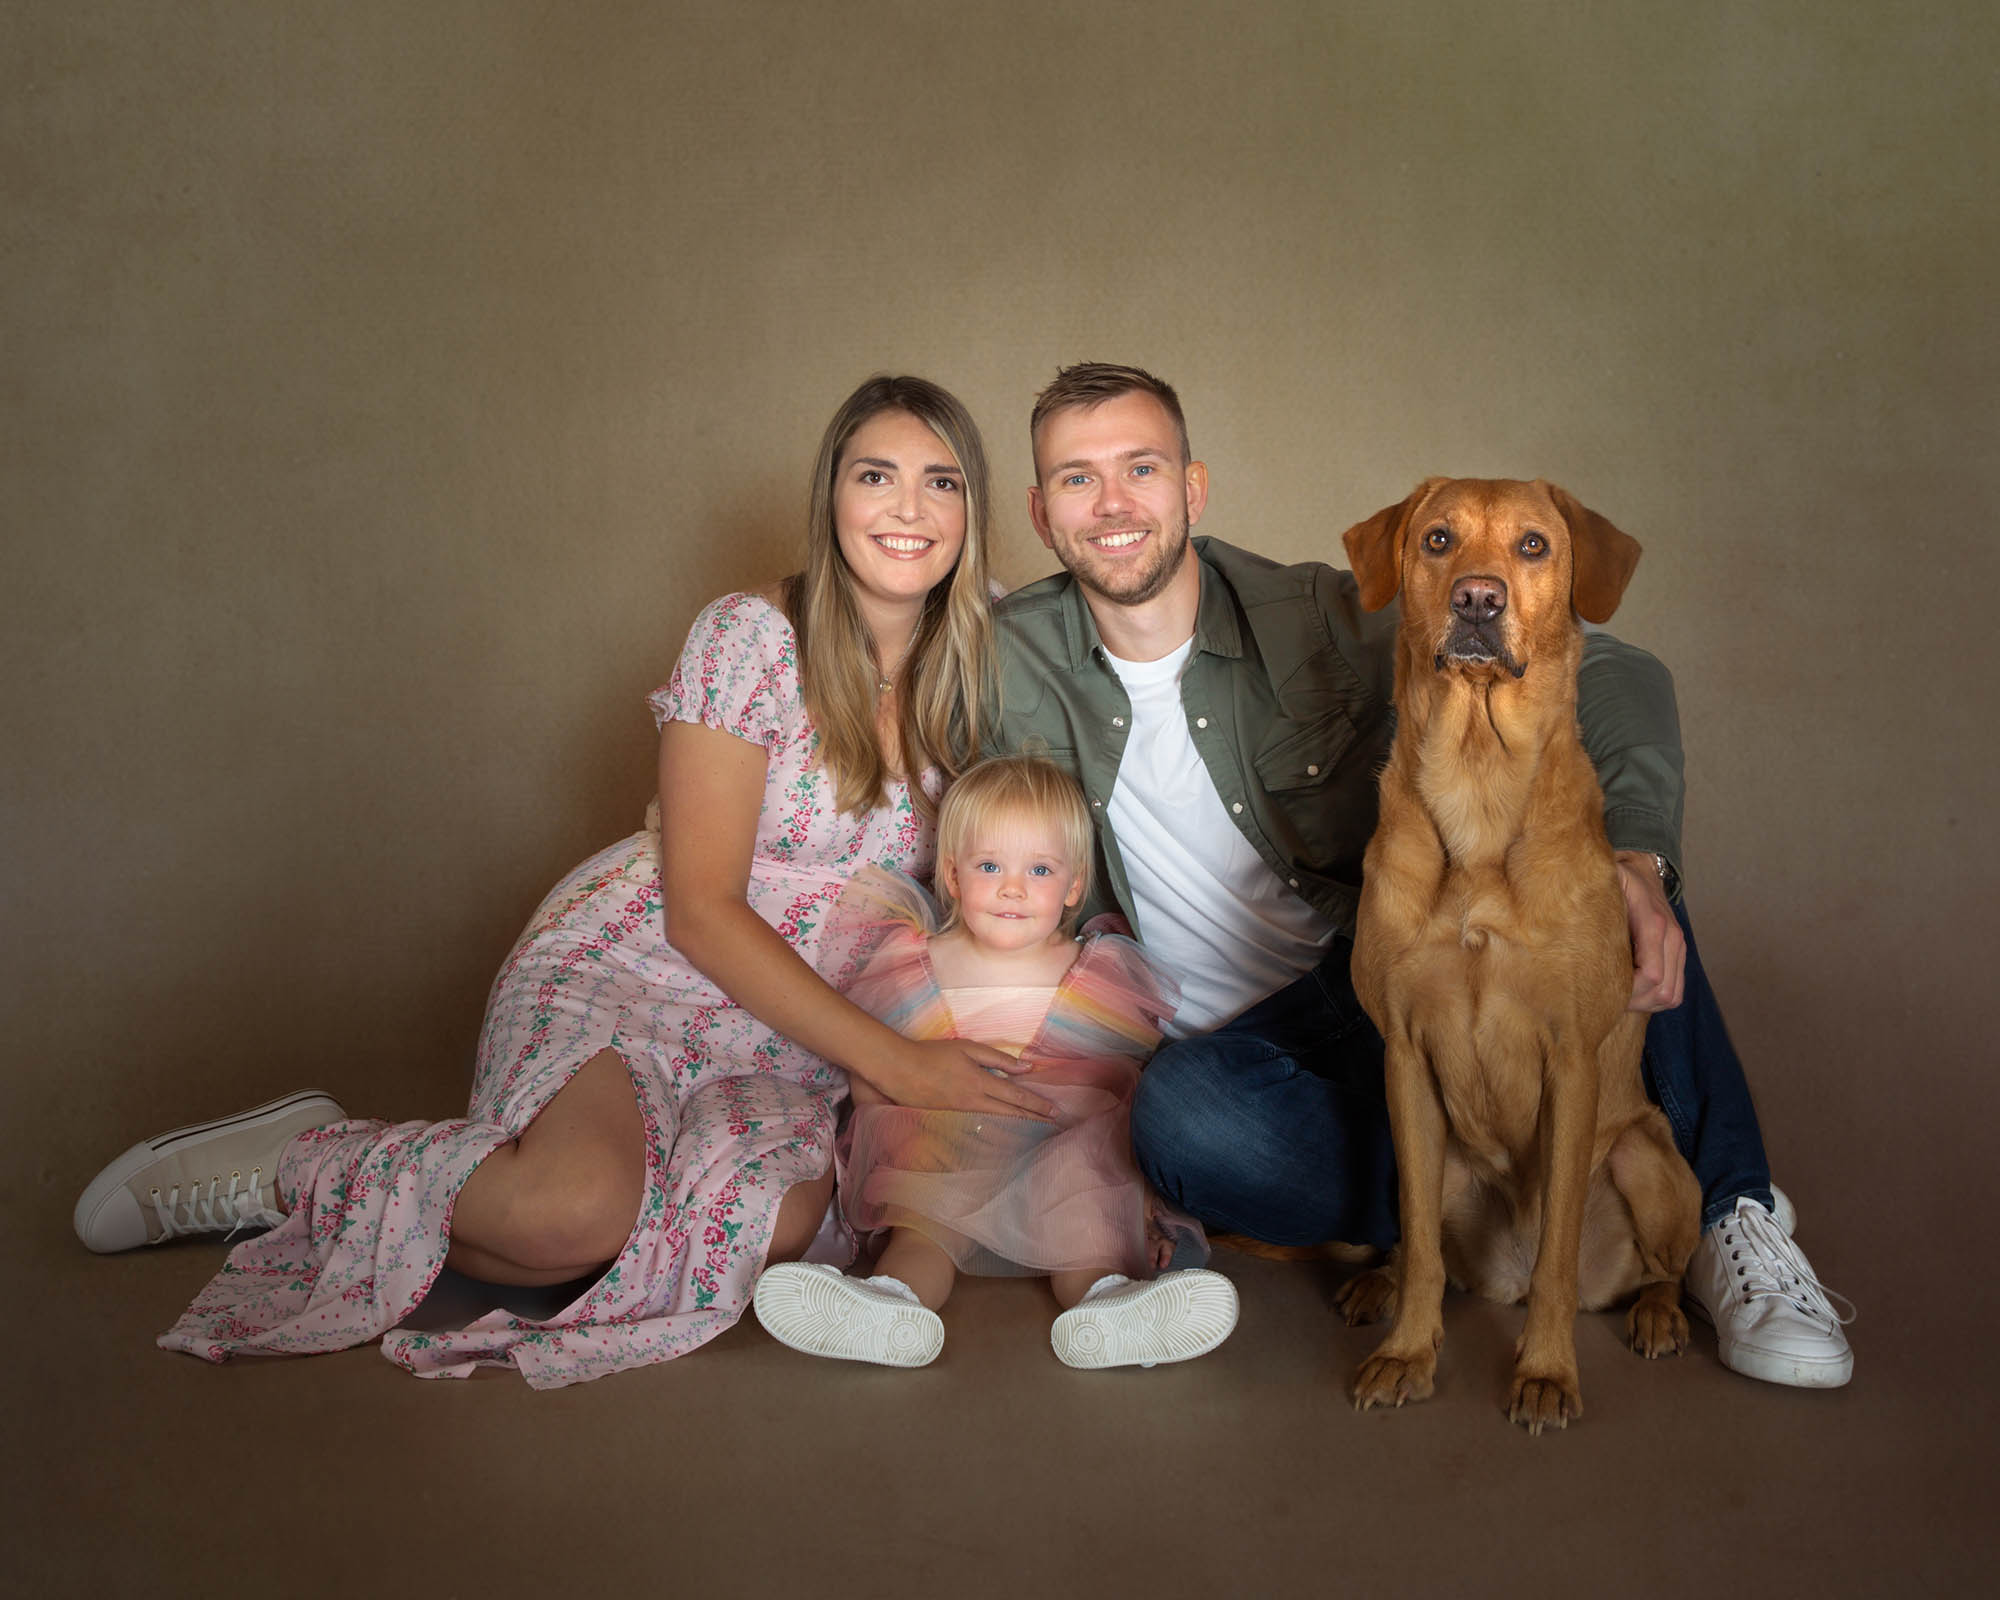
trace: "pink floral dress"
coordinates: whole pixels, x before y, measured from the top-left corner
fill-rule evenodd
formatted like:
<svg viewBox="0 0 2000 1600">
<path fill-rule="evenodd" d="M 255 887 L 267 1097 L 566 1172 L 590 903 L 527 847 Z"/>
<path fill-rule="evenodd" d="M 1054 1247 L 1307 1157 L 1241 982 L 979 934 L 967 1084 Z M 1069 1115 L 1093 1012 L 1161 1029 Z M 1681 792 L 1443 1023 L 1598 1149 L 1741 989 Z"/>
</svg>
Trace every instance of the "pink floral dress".
<svg viewBox="0 0 2000 1600">
<path fill-rule="evenodd" d="M 846 1074 L 754 1020 L 697 972 L 665 941 L 657 832 L 641 831 L 584 862 L 548 895 L 502 967 L 489 999 L 468 1117 L 438 1124 L 344 1121 L 294 1139 L 280 1162 L 280 1184 L 295 1206 L 282 1226 L 241 1244 L 160 1344 L 219 1362 L 238 1352 L 307 1353 L 346 1348 L 383 1335 L 383 1354 L 420 1376 L 466 1376 L 475 1366 L 514 1364 L 534 1387 L 557 1387 L 686 1353 L 734 1324 L 748 1304 L 783 1193 L 827 1171 Z M 443 1265 L 453 1204 L 468 1176 L 497 1146 L 518 1135 L 584 1063 L 608 1047 L 629 1065 L 647 1134 L 647 1184 L 632 1234 L 616 1261 L 582 1296 L 544 1323 L 496 1310 L 458 1331 L 392 1331 L 420 1303 Z M 712 603 L 697 620 L 670 683 L 648 698 L 658 721 L 698 722 L 762 746 L 769 762 L 748 890 L 749 904 L 809 962 L 820 964 L 824 918 L 853 871 L 872 862 L 927 876 L 933 837 L 900 783 L 880 810 L 838 814 L 803 705 L 794 632 L 778 608 L 757 595 L 735 594 Z"/>
</svg>

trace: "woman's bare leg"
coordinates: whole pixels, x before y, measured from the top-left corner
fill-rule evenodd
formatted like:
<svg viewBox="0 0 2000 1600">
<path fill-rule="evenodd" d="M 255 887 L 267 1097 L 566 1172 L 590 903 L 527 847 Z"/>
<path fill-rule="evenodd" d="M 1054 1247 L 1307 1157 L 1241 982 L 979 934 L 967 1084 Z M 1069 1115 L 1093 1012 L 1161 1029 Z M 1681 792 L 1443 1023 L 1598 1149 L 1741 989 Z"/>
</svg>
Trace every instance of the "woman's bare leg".
<svg viewBox="0 0 2000 1600">
<path fill-rule="evenodd" d="M 957 1273 L 955 1264 L 947 1253 L 923 1234 L 907 1228 L 896 1228 L 891 1231 L 890 1241 L 883 1251 L 876 1266 L 876 1274 L 894 1277 L 909 1287 L 925 1307 L 934 1312 L 942 1308 L 952 1292 Z"/>
<path fill-rule="evenodd" d="M 498 1148 L 479 1166 L 461 1190 L 453 1212 L 448 1266 L 468 1276 L 497 1284 L 543 1286 L 571 1281 L 601 1269 L 623 1249 L 637 1218 L 644 1191 L 646 1167 L 644 1128 L 629 1071 L 619 1054 L 607 1049 L 586 1062 L 514 1141 Z"/>
</svg>

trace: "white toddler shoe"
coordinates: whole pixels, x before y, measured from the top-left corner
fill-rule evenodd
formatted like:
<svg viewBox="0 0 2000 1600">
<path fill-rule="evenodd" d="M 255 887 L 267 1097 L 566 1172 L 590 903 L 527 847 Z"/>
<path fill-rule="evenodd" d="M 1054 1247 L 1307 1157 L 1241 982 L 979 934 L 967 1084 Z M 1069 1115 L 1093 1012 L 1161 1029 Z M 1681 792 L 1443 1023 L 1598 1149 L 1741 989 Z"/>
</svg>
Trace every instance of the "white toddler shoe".
<svg viewBox="0 0 2000 1600">
<path fill-rule="evenodd" d="M 941 1352 L 944 1326 L 936 1313 L 923 1306 L 906 1286 L 891 1278 L 855 1279 L 826 1263 L 791 1262 L 770 1266 L 758 1279 L 752 1303 L 758 1320 L 773 1337 L 793 1350 L 825 1357 L 901 1367 L 927 1366 Z"/>
<path fill-rule="evenodd" d="M 1050 1340 L 1058 1359 L 1072 1368 L 1093 1369 L 1135 1365 L 1144 1368 L 1192 1359 L 1217 1348 L 1235 1327 L 1239 1306 L 1234 1284 L 1223 1275 L 1203 1268 L 1170 1272 L 1143 1284 L 1113 1273 L 1095 1283 L 1080 1303 L 1057 1317 Z"/>
</svg>

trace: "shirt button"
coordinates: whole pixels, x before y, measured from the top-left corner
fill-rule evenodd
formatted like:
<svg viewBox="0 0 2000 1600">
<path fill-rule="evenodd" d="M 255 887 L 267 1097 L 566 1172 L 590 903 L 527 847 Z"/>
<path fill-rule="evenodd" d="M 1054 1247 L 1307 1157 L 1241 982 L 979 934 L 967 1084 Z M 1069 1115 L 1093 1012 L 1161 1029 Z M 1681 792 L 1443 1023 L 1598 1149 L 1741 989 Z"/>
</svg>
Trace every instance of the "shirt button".
<svg viewBox="0 0 2000 1600">
<path fill-rule="evenodd" d="M 1317 776 L 1321 769 L 1316 765 L 1309 764 L 1306 769 L 1307 776 Z"/>
<path fill-rule="evenodd" d="M 1299 881 L 1295 878 L 1291 878 L 1287 880 L 1288 886 L 1295 890 L 1299 888 Z"/>
<path fill-rule="evenodd" d="M 1122 728 L 1125 724 L 1125 719 L 1121 717 L 1114 717 L 1111 724 L 1115 727 Z"/>
<path fill-rule="evenodd" d="M 1196 722 L 1197 728 L 1205 729 L 1208 725 L 1208 720 L 1204 717 L 1197 717 Z"/>
<path fill-rule="evenodd" d="M 1244 808 L 1241 802 L 1233 803 L 1231 809 L 1233 814 L 1240 814 Z"/>
<path fill-rule="evenodd" d="M 1093 801 L 1092 803 L 1093 809 L 1100 810 L 1102 809 L 1102 801 Z"/>
</svg>

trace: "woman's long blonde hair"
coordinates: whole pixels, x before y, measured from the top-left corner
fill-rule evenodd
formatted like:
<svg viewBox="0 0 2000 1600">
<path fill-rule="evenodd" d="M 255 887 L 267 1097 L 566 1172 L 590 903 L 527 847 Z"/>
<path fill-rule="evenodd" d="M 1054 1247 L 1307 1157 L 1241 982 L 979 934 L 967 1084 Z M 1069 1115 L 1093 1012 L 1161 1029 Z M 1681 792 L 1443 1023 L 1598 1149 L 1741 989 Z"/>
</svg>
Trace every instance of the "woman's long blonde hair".
<svg viewBox="0 0 2000 1600">
<path fill-rule="evenodd" d="M 964 476 L 966 527 L 963 546 L 953 572 L 929 592 L 908 651 L 898 670 L 900 760 L 914 803 L 928 816 L 936 807 L 916 778 L 927 768 L 937 768 L 946 785 L 979 757 L 982 701 L 993 654 L 986 544 L 990 505 L 988 468 L 978 429 L 961 403 L 943 389 L 919 377 L 878 375 L 865 382 L 842 403 L 823 435 L 813 472 L 805 570 L 785 582 L 782 605 L 796 633 L 805 705 L 819 737 L 819 757 L 834 782 L 837 810 L 853 813 L 885 804 L 893 772 L 877 738 L 877 667 L 873 644 L 853 594 L 853 577 L 839 548 L 833 510 L 845 448 L 864 423 L 885 412 L 902 411 L 929 427 L 951 451 Z"/>
</svg>

